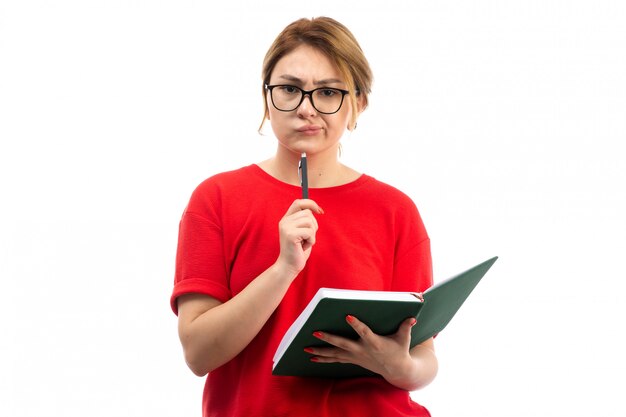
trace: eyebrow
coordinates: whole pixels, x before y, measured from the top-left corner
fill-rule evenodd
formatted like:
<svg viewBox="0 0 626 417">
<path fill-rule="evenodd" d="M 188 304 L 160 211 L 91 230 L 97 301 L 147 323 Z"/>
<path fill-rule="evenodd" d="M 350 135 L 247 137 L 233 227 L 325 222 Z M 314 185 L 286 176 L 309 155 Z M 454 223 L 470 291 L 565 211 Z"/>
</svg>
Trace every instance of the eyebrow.
<svg viewBox="0 0 626 417">
<path fill-rule="evenodd" d="M 324 85 L 336 83 L 343 83 L 343 81 L 339 79 L 333 78 L 327 78 L 329 79 L 324 79 L 316 81 L 313 82 L 314 85 Z M 300 85 L 304 84 L 303 80 L 295 76 L 287 74 L 283 75 L 282 74 L 279 78 L 289 81 L 297 83 Z"/>
</svg>

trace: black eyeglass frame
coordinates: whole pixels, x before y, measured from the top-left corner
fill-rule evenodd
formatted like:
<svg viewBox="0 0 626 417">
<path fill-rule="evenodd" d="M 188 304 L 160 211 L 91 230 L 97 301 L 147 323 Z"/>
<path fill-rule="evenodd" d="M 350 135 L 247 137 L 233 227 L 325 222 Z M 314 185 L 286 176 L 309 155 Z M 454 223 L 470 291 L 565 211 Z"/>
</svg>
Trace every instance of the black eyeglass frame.
<svg viewBox="0 0 626 417">
<path fill-rule="evenodd" d="M 265 89 L 269 91 L 272 104 L 276 110 L 284 112 L 289 112 L 294 111 L 301 105 L 305 98 L 308 94 L 311 104 L 318 113 L 324 114 L 328 115 L 337 113 L 341 108 L 345 97 L 350 91 L 332 87 L 321 87 L 308 91 L 296 86 L 288 84 L 279 84 L 271 85 L 265 84 Z M 291 110 L 285 110 L 278 108 L 274 102 L 272 90 L 276 87 L 289 87 L 297 89 L 301 92 L 301 98 L 298 104 Z M 313 93 L 319 90 L 332 90 L 340 92 L 342 93 L 341 101 L 337 109 L 333 112 L 325 112 L 321 111 L 315 106 L 313 97 Z"/>
</svg>

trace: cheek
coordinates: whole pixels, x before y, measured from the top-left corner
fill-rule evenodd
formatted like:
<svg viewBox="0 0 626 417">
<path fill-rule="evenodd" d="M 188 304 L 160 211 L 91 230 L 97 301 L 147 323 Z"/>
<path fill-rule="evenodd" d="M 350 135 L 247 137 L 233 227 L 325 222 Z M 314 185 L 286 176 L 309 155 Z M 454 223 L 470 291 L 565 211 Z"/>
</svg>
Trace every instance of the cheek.
<svg viewBox="0 0 626 417">
<path fill-rule="evenodd" d="M 275 110 L 270 108 L 268 112 L 268 120 L 270 120 L 272 122 L 276 122 L 277 124 L 281 122 L 282 118 L 283 115 L 279 112 Z"/>
<path fill-rule="evenodd" d="M 285 120 L 285 115 L 280 112 L 270 110 L 268 115 L 268 119 L 270 123 L 272 130 L 277 137 L 283 137 L 286 133 L 287 127 L 286 129 L 287 124 Z"/>
<path fill-rule="evenodd" d="M 347 112 L 341 114 L 337 119 L 334 124 L 336 128 L 341 130 L 344 131 L 344 130 L 349 128 L 351 116 L 351 112 L 349 111 L 345 111 Z"/>
<path fill-rule="evenodd" d="M 352 112 L 352 108 L 351 103 L 347 100 L 345 100 L 341 110 L 342 112 L 342 124 L 344 129 L 348 129 L 350 124 Z"/>
</svg>

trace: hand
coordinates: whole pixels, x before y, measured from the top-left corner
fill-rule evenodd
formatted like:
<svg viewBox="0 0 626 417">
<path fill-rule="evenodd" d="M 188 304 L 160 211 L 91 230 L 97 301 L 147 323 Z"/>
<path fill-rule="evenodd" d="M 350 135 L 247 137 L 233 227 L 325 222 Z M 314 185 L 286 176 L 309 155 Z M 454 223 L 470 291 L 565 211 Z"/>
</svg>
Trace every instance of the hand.
<svg viewBox="0 0 626 417">
<path fill-rule="evenodd" d="M 280 252 L 277 263 L 291 273 L 295 277 L 304 267 L 310 255 L 312 248 L 316 241 L 316 233 L 318 229 L 318 224 L 313 213 L 324 214 L 323 210 L 313 200 L 307 199 L 301 199 L 293 202 L 279 223 Z"/>
<path fill-rule="evenodd" d="M 350 363 L 355 364 L 381 375 L 390 382 L 397 380 L 399 375 L 403 377 L 413 371 L 414 364 L 410 352 L 411 329 L 416 322 L 415 318 L 408 318 L 400 326 L 395 334 L 387 336 L 381 336 L 373 333 L 369 327 L 353 316 L 347 316 L 346 320 L 360 337 L 355 340 L 320 332 L 315 332 L 314 336 L 334 346 L 332 347 L 324 347 L 306 348 L 305 351 L 314 355 L 310 360 L 320 363 Z"/>
</svg>

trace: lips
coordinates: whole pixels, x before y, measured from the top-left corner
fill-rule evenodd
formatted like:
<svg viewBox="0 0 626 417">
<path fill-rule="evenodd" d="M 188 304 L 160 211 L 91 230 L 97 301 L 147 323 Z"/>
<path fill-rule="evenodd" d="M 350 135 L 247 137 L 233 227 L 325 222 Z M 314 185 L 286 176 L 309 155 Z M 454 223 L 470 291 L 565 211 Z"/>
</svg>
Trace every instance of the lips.
<svg viewBox="0 0 626 417">
<path fill-rule="evenodd" d="M 321 127 L 313 125 L 307 125 L 299 128 L 297 128 L 297 131 L 301 133 L 310 134 L 314 134 L 319 132 L 320 130 L 321 132 Z"/>
</svg>

